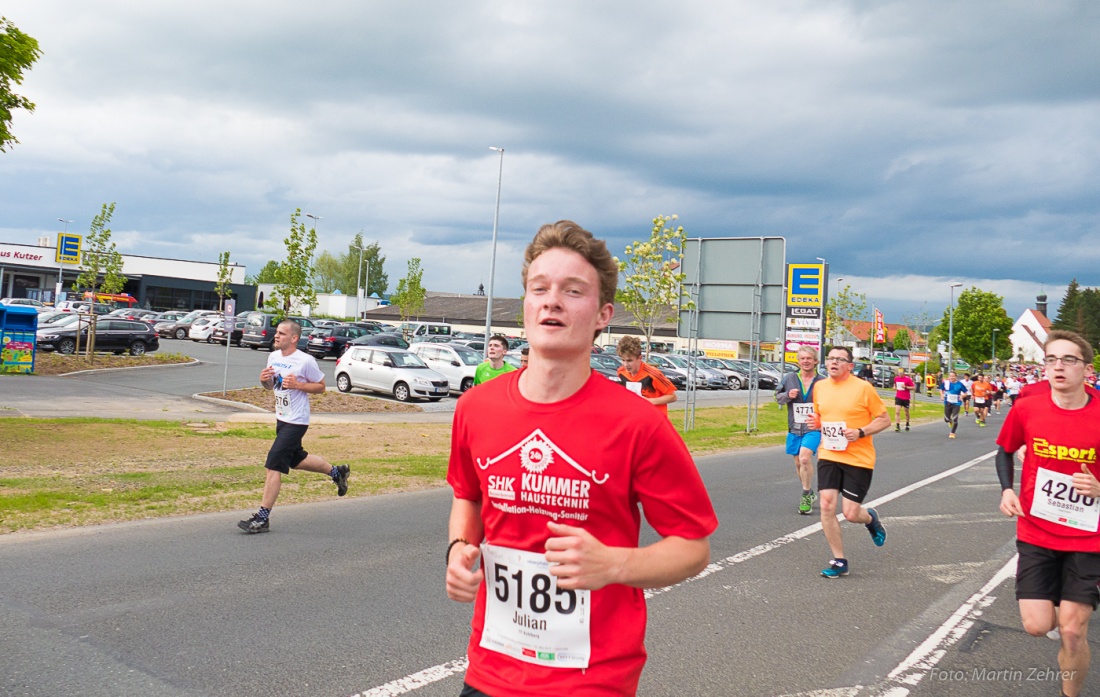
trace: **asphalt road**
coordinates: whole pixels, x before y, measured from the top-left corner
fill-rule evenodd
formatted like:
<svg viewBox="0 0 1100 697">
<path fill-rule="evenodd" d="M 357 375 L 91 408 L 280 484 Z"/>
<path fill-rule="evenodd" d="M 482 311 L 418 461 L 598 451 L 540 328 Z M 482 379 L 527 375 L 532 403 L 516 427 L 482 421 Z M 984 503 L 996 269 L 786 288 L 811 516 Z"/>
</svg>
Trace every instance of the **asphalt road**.
<svg viewBox="0 0 1100 697">
<path fill-rule="evenodd" d="M 471 607 L 446 601 L 442 582 L 448 489 L 277 508 L 269 534 L 248 537 L 234 527 L 240 512 L 0 537 L 0 694 L 26 696 L 379 695 L 458 695 Z M 1059 688 L 1048 672 L 1056 666 L 1057 642 L 1029 637 L 1021 631 L 1009 573 L 1000 573 L 1013 556 L 1014 525 L 997 513 L 998 489 L 991 459 L 998 417 L 988 429 L 964 422 L 957 441 L 948 441 L 943 423 L 875 437 L 880 460 L 871 492 L 890 534 L 885 548 L 875 548 L 863 527 L 843 524 L 850 577 L 828 581 L 818 575 L 830 556 L 816 517 L 796 514 L 798 488 L 788 459 L 778 447 L 703 458 L 698 462 L 722 522 L 712 541 L 712 567 L 700 578 L 650 594 L 648 642 L 650 657 L 640 685 L 642 695 L 1055 695 Z M 1085 694 L 1100 692 L 1100 681 L 1092 678 Z"/>
</svg>

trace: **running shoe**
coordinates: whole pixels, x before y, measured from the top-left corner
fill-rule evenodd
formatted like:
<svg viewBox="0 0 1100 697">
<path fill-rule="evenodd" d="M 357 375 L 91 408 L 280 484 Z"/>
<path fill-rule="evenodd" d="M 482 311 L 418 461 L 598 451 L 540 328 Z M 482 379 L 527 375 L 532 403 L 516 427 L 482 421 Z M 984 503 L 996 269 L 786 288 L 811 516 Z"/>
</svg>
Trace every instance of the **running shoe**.
<svg viewBox="0 0 1100 697">
<path fill-rule="evenodd" d="M 259 514 L 254 514 L 251 518 L 244 520 L 238 522 L 238 527 L 246 532 L 250 534 L 260 533 L 269 531 L 269 520 L 260 518 Z"/>
<path fill-rule="evenodd" d="M 952 433 L 950 434 L 949 435 L 949 439 L 955 439 L 956 437 L 957 436 L 953 433 Z"/>
<path fill-rule="evenodd" d="M 905 427 L 905 431 L 908 432 L 910 431 L 910 425 L 907 423 Z"/>
<path fill-rule="evenodd" d="M 843 576 L 847 576 L 849 572 L 849 568 L 847 562 L 840 562 L 834 559 L 829 562 L 829 566 L 821 571 L 821 576 L 826 578 L 835 579 Z"/>
<path fill-rule="evenodd" d="M 872 508 L 867 508 L 868 512 L 872 517 L 872 522 L 865 525 L 868 530 L 875 545 L 881 547 L 885 544 L 887 537 L 887 533 L 885 528 L 879 518 L 876 510 Z"/>
<path fill-rule="evenodd" d="M 340 465 L 336 467 L 337 475 L 334 481 L 337 486 L 338 496 L 344 496 L 348 489 L 348 477 L 350 473 L 350 465 Z"/>
<path fill-rule="evenodd" d="M 812 505 L 815 497 L 813 493 L 811 493 L 802 495 L 799 506 L 799 513 L 805 515 L 810 514 L 812 510 Z"/>
<path fill-rule="evenodd" d="M 895 432 L 900 432 L 900 424 L 895 424 Z"/>
</svg>

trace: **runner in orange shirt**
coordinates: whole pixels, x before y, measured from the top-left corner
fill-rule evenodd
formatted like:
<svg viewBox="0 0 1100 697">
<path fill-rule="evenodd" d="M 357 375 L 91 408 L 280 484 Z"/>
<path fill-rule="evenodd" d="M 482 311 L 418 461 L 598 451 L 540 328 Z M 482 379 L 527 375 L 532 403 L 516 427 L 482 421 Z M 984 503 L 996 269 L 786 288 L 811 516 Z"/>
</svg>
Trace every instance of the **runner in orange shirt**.
<svg viewBox="0 0 1100 697">
<path fill-rule="evenodd" d="M 641 356 L 641 342 L 637 337 L 625 336 L 618 343 L 617 352 L 624 364 L 617 369 L 620 380 L 629 390 L 638 394 L 667 414 L 669 403 L 675 402 L 677 398 L 675 386 L 668 380 L 660 370 L 642 361 Z"/>
<path fill-rule="evenodd" d="M 971 389 L 973 397 L 976 422 L 979 427 L 985 427 L 989 411 L 990 405 L 995 389 L 983 374 L 979 374 L 972 384 Z"/>
</svg>

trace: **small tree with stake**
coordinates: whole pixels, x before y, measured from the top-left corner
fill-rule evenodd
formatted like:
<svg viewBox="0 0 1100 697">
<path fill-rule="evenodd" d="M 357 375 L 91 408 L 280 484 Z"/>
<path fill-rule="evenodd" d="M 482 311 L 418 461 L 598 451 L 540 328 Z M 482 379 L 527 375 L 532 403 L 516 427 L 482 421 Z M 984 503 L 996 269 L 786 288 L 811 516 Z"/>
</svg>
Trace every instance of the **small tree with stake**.
<svg viewBox="0 0 1100 697">
<path fill-rule="evenodd" d="M 128 278 L 122 274 L 123 264 L 122 258 L 111 238 L 111 231 L 108 225 L 115 209 L 115 202 L 102 205 L 101 212 L 94 217 L 91 223 L 89 233 L 85 236 L 81 256 L 80 273 L 75 282 L 76 290 L 88 289 L 94 307 L 96 294 L 114 294 L 122 291 Z M 89 361 L 93 360 L 95 341 L 96 322 L 93 311 L 93 318 L 90 323 L 87 350 Z M 78 327 L 77 336 L 77 349 L 79 352 L 79 339 L 80 333 Z"/>
</svg>

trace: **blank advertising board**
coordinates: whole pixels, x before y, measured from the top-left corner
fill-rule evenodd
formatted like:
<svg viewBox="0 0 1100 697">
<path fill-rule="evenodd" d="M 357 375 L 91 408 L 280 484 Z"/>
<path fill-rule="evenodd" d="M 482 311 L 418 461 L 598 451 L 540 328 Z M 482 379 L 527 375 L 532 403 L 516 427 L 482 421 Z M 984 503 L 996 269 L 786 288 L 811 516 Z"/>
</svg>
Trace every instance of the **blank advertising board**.
<svg viewBox="0 0 1100 697">
<path fill-rule="evenodd" d="M 698 284 L 698 294 L 693 298 L 697 305 L 697 338 L 702 339 L 749 341 L 753 339 L 753 311 L 760 312 L 759 341 L 776 342 L 783 336 L 785 304 L 785 237 L 758 237 L 753 238 L 693 238 L 686 240 L 681 270 L 685 275 L 684 288 Z M 690 335 L 691 312 L 682 303 L 679 314 L 679 335 L 684 338 Z"/>
</svg>

